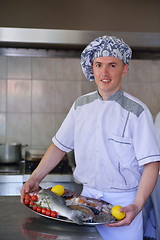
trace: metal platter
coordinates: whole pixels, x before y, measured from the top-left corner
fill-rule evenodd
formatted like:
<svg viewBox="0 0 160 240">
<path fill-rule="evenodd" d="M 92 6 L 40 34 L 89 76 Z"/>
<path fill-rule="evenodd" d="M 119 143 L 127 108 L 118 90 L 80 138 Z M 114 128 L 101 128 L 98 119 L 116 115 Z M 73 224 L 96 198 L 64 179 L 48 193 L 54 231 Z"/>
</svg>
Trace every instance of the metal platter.
<svg viewBox="0 0 160 240">
<path fill-rule="evenodd" d="M 69 223 L 76 224 L 76 223 L 72 221 L 65 217 L 61 216 L 59 216 L 56 218 L 45 215 L 41 213 L 38 213 L 38 212 L 34 210 L 30 207 L 26 205 L 25 205 L 27 208 L 36 214 L 40 215 L 38 216 L 43 216 L 43 217 L 51 219 L 57 221 Z M 117 220 L 114 220 L 109 222 L 103 221 L 105 222 L 96 222 L 89 220 L 91 221 L 83 221 L 83 225 L 87 226 L 91 226 L 102 225 L 104 224 L 117 222 Z"/>
<path fill-rule="evenodd" d="M 38 213 L 38 212 L 34 210 L 30 207 L 26 205 L 25 205 L 27 208 L 36 214 L 40 215 L 38 216 L 43 216 L 43 217 L 51 219 L 56 221 L 60 221 L 63 222 L 76 224 L 76 223 L 70 220 L 69 219 L 62 216 L 59 216 L 56 218 L 45 215 L 41 213 Z M 83 225 L 90 226 L 102 225 L 102 223 L 92 222 L 83 222 Z"/>
<path fill-rule="evenodd" d="M 48 218 L 57 221 L 76 224 L 81 225 L 92 226 L 108 224 L 117 222 L 117 220 L 113 217 L 111 213 L 112 205 L 109 203 L 104 201 L 75 194 L 75 193 L 65 189 L 65 194 L 64 192 L 63 197 L 57 196 L 54 192 L 50 191 L 52 189 L 42 189 L 42 188 L 36 193 L 34 193 L 33 199 L 26 202 L 24 201 L 25 206 L 30 210 L 35 213 L 45 218 Z M 45 213 L 37 212 L 34 207 L 33 209 L 32 206 L 33 204 L 37 204 L 35 205 L 40 207 L 50 209 L 54 209 L 59 212 L 59 215 L 56 217 L 49 216 L 44 214 Z M 73 213 L 78 217 L 75 221 L 67 217 L 71 214 L 68 214 L 69 209 L 77 212 Z M 64 208 L 67 213 L 63 212 Z M 56 209 L 57 205 L 59 207 L 56 210 Z M 35 199 L 36 197 L 36 200 L 32 200 Z M 62 207 L 62 212 L 61 210 Z"/>
</svg>

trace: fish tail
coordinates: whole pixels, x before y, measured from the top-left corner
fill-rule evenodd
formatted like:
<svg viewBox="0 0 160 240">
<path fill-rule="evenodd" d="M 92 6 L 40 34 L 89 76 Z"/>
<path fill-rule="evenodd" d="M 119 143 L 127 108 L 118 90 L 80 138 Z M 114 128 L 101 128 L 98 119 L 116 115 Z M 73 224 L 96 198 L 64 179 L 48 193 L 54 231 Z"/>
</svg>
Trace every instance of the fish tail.
<svg viewBox="0 0 160 240">
<path fill-rule="evenodd" d="M 72 214 L 70 219 L 74 222 L 80 225 L 83 225 L 83 221 L 78 217 L 76 212 L 74 211 L 72 211 Z"/>
</svg>

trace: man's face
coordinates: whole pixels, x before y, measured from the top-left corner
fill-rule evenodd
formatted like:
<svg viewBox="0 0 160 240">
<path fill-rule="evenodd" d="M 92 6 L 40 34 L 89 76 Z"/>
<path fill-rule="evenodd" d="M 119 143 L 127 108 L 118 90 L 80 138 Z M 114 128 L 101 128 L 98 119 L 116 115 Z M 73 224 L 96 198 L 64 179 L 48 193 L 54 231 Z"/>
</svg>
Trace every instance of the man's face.
<svg viewBox="0 0 160 240">
<path fill-rule="evenodd" d="M 95 58 L 93 61 L 93 72 L 96 84 L 97 84 L 99 92 L 104 101 L 105 100 L 109 97 L 109 96 L 118 91 L 121 87 L 122 78 L 124 77 L 128 70 L 128 65 L 125 65 L 122 61 L 117 58 L 113 57 L 98 57 L 100 58 Z"/>
</svg>

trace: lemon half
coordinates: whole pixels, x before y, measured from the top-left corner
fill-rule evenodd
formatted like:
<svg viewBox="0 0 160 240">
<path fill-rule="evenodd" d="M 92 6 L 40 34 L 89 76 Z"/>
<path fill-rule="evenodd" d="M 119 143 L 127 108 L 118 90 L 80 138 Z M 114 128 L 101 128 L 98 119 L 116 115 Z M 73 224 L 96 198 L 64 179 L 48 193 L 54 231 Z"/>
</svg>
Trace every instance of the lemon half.
<svg viewBox="0 0 160 240">
<path fill-rule="evenodd" d="M 111 212 L 112 216 L 113 216 L 118 220 L 122 220 L 125 216 L 126 214 L 125 213 L 120 211 L 120 209 L 123 207 L 119 205 L 115 205 L 117 206 L 113 206 L 111 210 Z"/>
<path fill-rule="evenodd" d="M 56 185 L 52 187 L 51 190 L 53 192 L 60 196 L 62 196 L 64 193 L 64 186 L 60 185 Z"/>
</svg>

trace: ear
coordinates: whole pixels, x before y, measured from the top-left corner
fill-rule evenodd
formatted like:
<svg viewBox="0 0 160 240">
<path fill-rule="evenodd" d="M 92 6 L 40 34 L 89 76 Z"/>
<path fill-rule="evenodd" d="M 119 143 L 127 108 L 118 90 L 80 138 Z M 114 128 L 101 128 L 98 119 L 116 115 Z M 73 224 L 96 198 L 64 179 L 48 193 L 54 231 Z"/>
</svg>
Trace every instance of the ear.
<svg viewBox="0 0 160 240">
<path fill-rule="evenodd" d="M 123 77 L 126 75 L 129 69 L 129 65 L 127 64 L 126 63 L 123 67 L 122 76 Z"/>
</svg>

